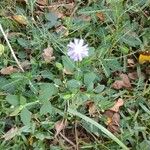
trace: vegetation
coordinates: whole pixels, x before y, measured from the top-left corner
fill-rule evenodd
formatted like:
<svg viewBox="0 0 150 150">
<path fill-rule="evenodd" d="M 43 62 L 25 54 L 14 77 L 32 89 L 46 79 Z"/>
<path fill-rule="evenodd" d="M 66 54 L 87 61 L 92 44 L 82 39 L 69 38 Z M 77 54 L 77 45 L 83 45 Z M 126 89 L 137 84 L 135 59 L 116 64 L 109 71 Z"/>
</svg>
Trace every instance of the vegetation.
<svg viewBox="0 0 150 150">
<path fill-rule="evenodd" d="M 66 0 L 1 0 L 0 3 L 0 138 L 0 149 L 3 150 L 24 150 L 28 149 L 39 150 L 106 150 L 118 150 L 122 149 L 149 150 L 150 144 L 150 57 L 150 0 Z M 68 55 L 68 44 L 75 39 L 84 39 L 84 44 L 88 44 L 88 56 L 81 61 L 74 61 Z"/>
</svg>

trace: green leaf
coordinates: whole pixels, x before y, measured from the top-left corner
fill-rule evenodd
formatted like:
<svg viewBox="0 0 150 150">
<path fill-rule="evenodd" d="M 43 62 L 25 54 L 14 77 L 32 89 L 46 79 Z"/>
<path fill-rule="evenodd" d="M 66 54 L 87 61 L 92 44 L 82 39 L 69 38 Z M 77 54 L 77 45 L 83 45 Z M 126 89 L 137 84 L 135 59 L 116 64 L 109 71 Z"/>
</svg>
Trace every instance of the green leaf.
<svg viewBox="0 0 150 150">
<path fill-rule="evenodd" d="M 49 29 L 55 26 L 56 24 L 57 26 L 59 22 L 57 20 L 58 18 L 56 14 L 51 12 L 49 14 L 48 12 L 45 16 L 45 17 L 48 22 L 46 22 L 45 27 Z"/>
<path fill-rule="evenodd" d="M 113 59 L 107 60 L 107 59 L 103 61 L 106 61 L 108 67 L 110 68 L 111 72 L 120 71 L 122 70 L 122 68 L 120 64 L 117 59 L 113 58 L 115 59 L 111 58 Z"/>
<path fill-rule="evenodd" d="M 80 88 L 81 84 L 81 82 L 74 79 L 67 81 L 67 86 L 71 91 L 72 87 L 74 89 Z"/>
<path fill-rule="evenodd" d="M 88 85 L 87 86 L 87 90 L 88 92 L 93 90 L 94 86 L 94 83 L 92 82 Z"/>
<path fill-rule="evenodd" d="M 20 98 L 20 105 L 25 105 L 26 103 L 26 98 L 25 97 L 21 95 Z"/>
<path fill-rule="evenodd" d="M 25 51 L 19 51 L 18 53 L 18 57 L 21 59 L 26 59 L 27 55 Z"/>
<path fill-rule="evenodd" d="M 110 59 L 101 59 L 100 62 L 103 70 L 107 78 L 108 77 L 110 76 L 112 72 L 119 71 L 123 70 L 122 69 L 122 68 L 120 64 L 117 59 L 114 58 Z"/>
<path fill-rule="evenodd" d="M 10 75 L 12 79 L 16 79 L 25 80 L 26 79 L 24 75 L 23 74 L 18 72 L 19 73 L 14 73 Z"/>
<path fill-rule="evenodd" d="M 120 46 L 120 49 L 123 54 L 128 54 L 129 50 L 130 49 L 125 46 Z"/>
<path fill-rule="evenodd" d="M 29 126 L 30 126 L 31 118 L 31 113 L 26 107 L 24 108 L 23 108 L 20 114 L 21 120 L 22 121 L 24 125 Z"/>
<path fill-rule="evenodd" d="M 63 67 L 61 63 L 56 62 L 55 64 L 58 69 L 59 70 L 63 70 Z"/>
<path fill-rule="evenodd" d="M 41 72 L 41 76 L 45 79 L 48 78 L 46 79 L 54 80 L 54 75 L 49 71 L 45 70 Z"/>
<path fill-rule="evenodd" d="M 64 93 L 66 94 L 62 94 L 62 98 L 65 100 L 68 100 L 75 96 L 75 94 L 70 94 Z"/>
<path fill-rule="evenodd" d="M 5 79 L 7 78 L 1 77 L 0 78 L 0 89 L 3 89 L 4 86 L 10 82 L 7 80 Z"/>
<path fill-rule="evenodd" d="M 42 106 L 40 110 L 40 114 L 43 115 L 48 114 L 46 113 L 50 113 L 51 115 L 52 111 L 52 107 L 50 102 L 48 101 L 46 102 L 42 105 Z"/>
<path fill-rule="evenodd" d="M 18 44 L 24 48 L 26 48 L 26 49 L 30 48 L 30 41 L 27 40 L 22 38 L 18 38 L 17 40 Z"/>
<path fill-rule="evenodd" d="M 141 43 L 141 41 L 137 35 L 127 35 L 123 36 L 120 40 L 121 42 L 125 42 L 124 43 L 129 45 L 130 46 L 135 47 L 140 45 Z"/>
<path fill-rule="evenodd" d="M 9 115 L 12 116 L 17 116 L 23 108 L 22 104 L 21 106 L 15 108 L 15 110 Z"/>
<path fill-rule="evenodd" d="M 150 111 L 146 106 L 141 103 L 139 103 L 140 107 L 148 114 L 150 115 Z"/>
<path fill-rule="evenodd" d="M 72 100 L 72 104 L 71 102 L 70 107 L 76 109 L 80 107 L 78 106 L 83 106 L 84 105 L 86 101 L 90 99 L 90 96 L 87 94 L 85 94 L 81 92 L 82 93 L 78 93 L 74 95 L 72 93 L 72 97 L 69 98 Z"/>
<path fill-rule="evenodd" d="M 104 60 L 100 60 L 101 65 L 103 70 L 106 77 L 109 77 L 111 73 L 111 71 L 108 66 L 106 62 Z"/>
<path fill-rule="evenodd" d="M 89 56 L 93 56 L 95 53 L 95 48 L 93 47 L 89 47 Z"/>
<path fill-rule="evenodd" d="M 150 146 L 150 141 L 149 140 L 145 140 L 143 141 L 139 144 L 138 144 L 136 149 L 139 150 L 149 150 Z M 139 145 L 139 146 L 138 147 L 138 145 Z"/>
<path fill-rule="evenodd" d="M 107 99 L 109 98 L 105 98 L 104 96 L 104 98 L 101 96 L 99 96 L 99 100 L 97 105 L 98 105 L 99 108 L 103 111 L 107 110 L 114 105 L 114 102 L 113 102 L 109 100 Z"/>
<path fill-rule="evenodd" d="M 87 15 L 99 12 L 101 12 L 101 10 L 97 8 L 94 9 L 93 7 L 87 7 L 80 9 L 78 12 L 78 14 L 86 14 Z M 106 8 L 106 10 L 107 10 L 107 9 Z"/>
<path fill-rule="evenodd" d="M 87 73 L 84 75 L 84 82 L 86 86 L 87 86 L 94 82 L 94 81 L 97 77 L 95 73 L 91 72 Z"/>
<path fill-rule="evenodd" d="M 58 146 L 56 146 L 50 145 L 50 150 L 63 150 Z"/>
<path fill-rule="evenodd" d="M 97 136 L 100 136 L 101 132 L 100 131 L 97 127 L 92 124 L 88 124 L 85 120 L 81 120 L 81 123 L 83 126 L 87 131 L 88 132 L 93 133 Z"/>
<path fill-rule="evenodd" d="M 75 63 L 69 58 L 65 56 L 62 56 L 62 60 L 63 62 L 64 68 L 72 72 L 74 71 L 75 67 Z"/>
<path fill-rule="evenodd" d="M 107 57 L 108 51 L 108 49 L 112 48 L 111 47 L 109 37 L 106 36 L 104 39 L 104 40 L 102 45 L 97 48 L 98 53 L 99 51 L 98 55 L 100 59 L 101 58 L 100 62 L 101 60 L 102 62 L 103 57 L 104 59 L 106 55 Z M 104 44 L 107 40 L 108 42 L 107 43 L 109 44 L 105 45 L 107 44 Z"/>
<path fill-rule="evenodd" d="M 99 85 L 95 88 L 94 92 L 96 93 L 100 93 L 104 90 L 105 86 L 106 85 L 102 85 L 98 84 Z"/>
<path fill-rule="evenodd" d="M 11 93 L 15 91 L 15 87 L 13 83 L 15 82 L 11 83 L 13 81 L 9 80 L 5 79 L 7 78 L 0 77 L 0 89 L 8 92 Z"/>
<path fill-rule="evenodd" d="M 39 99 L 43 102 L 48 101 L 53 95 L 57 94 L 58 91 L 55 85 L 51 83 L 42 83 L 40 86 Z"/>
<path fill-rule="evenodd" d="M 16 95 L 7 95 L 6 97 L 6 101 L 10 104 L 14 106 L 20 105 L 19 104 L 19 97 Z"/>
<path fill-rule="evenodd" d="M 61 79 L 57 79 L 57 78 L 53 80 L 55 84 L 55 85 L 60 86 L 64 84 L 62 82 Z"/>
<path fill-rule="evenodd" d="M 50 13 L 46 13 L 45 16 L 45 18 L 49 21 L 56 21 L 58 18 L 56 14 L 51 12 Z"/>
<path fill-rule="evenodd" d="M 119 144 L 117 145 L 120 145 L 124 150 L 128 150 L 130 149 L 126 147 L 118 138 L 105 128 L 101 125 L 92 119 L 80 113 L 75 110 L 68 108 L 68 112 L 73 115 L 77 116 L 82 119 L 98 128 L 99 129 L 104 133 L 110 138 L 117 143 Z"/>
</svg>

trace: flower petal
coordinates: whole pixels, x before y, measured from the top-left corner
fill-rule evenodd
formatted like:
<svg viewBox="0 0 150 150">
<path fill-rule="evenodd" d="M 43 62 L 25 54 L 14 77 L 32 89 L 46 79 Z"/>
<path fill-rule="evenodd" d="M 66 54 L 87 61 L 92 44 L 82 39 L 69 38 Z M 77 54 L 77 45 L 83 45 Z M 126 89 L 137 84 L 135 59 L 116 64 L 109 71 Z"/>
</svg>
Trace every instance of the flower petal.
<svg viewBox="0 0 150 150">
<path fill-rule="evenodd" d="M 75 44 L 72 42 L 71 42 L 66 46 L 73 48 L 74 48 Z"/>
<path fill-rule="evenodd" d="M 79 43 L 79 39 L 74 39 L 75 46 L 76 45 L 80 44 Z"/>
<path fill-rule="evenodd" d="M 79 41 L 79 45 L 82 46 L 84 45 L 84 40 L 82 39 L 80 40 Z"/>
</svg>

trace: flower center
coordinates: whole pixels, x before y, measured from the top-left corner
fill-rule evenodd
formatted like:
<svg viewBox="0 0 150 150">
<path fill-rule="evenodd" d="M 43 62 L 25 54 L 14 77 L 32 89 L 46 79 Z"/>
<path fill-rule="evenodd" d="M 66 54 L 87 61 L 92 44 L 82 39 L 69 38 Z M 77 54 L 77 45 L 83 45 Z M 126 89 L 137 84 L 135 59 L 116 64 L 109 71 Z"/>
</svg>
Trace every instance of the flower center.
<svg viewBox="0 0 150 150">
<path fill-rule="evenodd" d="M 76 54 L 80 54 L 82 50 L 80 49 L 82 49 L 81 46 L 77 45 L 75 47 L 75 52 Z"/>
</svg>

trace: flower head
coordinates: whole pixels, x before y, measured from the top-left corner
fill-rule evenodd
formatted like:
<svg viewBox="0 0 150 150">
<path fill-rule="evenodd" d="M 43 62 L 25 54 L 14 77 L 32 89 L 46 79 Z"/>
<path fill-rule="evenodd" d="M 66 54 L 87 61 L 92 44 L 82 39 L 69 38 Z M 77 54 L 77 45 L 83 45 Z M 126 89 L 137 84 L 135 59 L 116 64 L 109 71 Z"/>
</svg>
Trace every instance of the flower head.
<svg viewBox="0 0 150 150">
<path fill-rule="evenodd" d="M 68 46 L 68 52 L 67 53 L 70 58 L 75 61 L 81 61 L 83 58 L 88 56 L 88 51 L 89 49 L 87 44 L 84 44 L 84 40 L 82 39 L 74 39 L 74 42 L 70 42 L 67 46 Z"/>
</svg>

